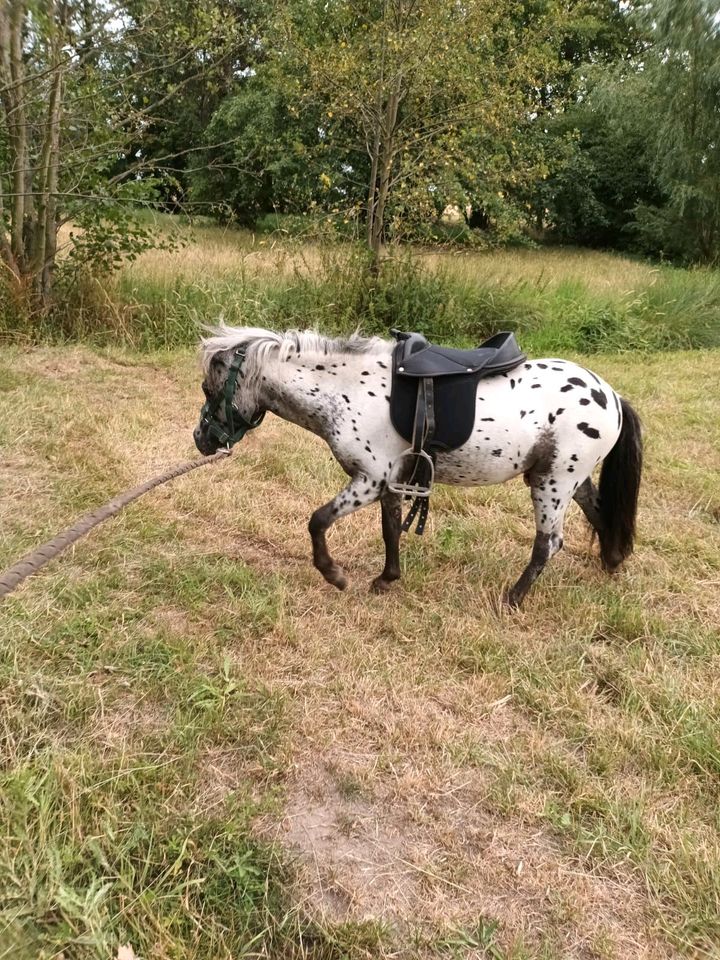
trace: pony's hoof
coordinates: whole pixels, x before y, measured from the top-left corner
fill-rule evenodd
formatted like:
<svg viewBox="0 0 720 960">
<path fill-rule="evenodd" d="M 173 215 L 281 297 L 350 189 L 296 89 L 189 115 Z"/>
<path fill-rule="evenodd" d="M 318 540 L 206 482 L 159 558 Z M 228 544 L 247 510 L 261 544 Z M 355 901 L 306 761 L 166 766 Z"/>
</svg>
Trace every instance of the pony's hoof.
<svg viewBox="0 0 720 960">
<path fill-rule="evenodd" d="M 342 591 L 346 589 L 348 581 L 341 567 L 336 566 L 325 574 L 325 578 L 329 583 L 337 588 L 337 589 Z"/>
<path fill-rule="evenodd" d="M 382 576 L 378 576 L 370 583 L 370 593 L 378 595 L 384 594 L 390 591 L 393 581 L 386 580 Z"/>
<path fill-rule="evenodd" d="M 514 612 L 520 609 L 521 603 L 521 599 L 516 595 L 512 589 L 507 589 L 502 593 L 501 606 L 506 609 Z"/>
</svg>

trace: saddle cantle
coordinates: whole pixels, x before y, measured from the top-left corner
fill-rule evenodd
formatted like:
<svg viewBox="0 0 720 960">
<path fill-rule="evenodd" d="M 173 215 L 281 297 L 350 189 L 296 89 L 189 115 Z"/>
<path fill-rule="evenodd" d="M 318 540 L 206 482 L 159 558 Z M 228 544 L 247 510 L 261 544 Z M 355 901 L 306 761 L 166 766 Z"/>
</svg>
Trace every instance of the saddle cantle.
<svg viewBox="0 0 720 960">
<path fill-rule="evenodd" d="M 418 513 L 417 534 L 423 533 L 428 510 L 427 500 L 432 485 L 434 460 L 438 453 L 452 451 L 467 442 L 473 429 L 478 381 L 483 377 L 504 373 L 516 367 L 526 359 L 511 332 L 498 333 L 476 348 L 467 351 L 430 344 L 422 334 L 393 332 L 398 341 L 393 353 L 390 416 L 394 429 L 412 445 L 399 459 L 391 473 L 390 489 L 416 499 L 403 525 L 404 530 L 409 529 Z"/>
</svg>

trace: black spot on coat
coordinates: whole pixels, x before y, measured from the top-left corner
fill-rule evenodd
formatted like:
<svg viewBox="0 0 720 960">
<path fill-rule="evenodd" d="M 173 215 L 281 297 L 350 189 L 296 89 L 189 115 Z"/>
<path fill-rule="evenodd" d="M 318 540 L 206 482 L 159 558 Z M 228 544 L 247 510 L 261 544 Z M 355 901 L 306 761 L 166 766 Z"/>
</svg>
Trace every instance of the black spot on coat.
<svg viewBox="0 0 720 960">
<path fill-rule="evenodd" d="M 605 394 L 602 390 L 593 388 L 591 391 L 591 395 L 593 399 L 602 409 L 606 409 L 607 405 L 607 398 Z"/>
<path fill-rule="evenodd" d="M 596 428 L 589 426 L 587 422 L 582 422 L 577 424 L 577 428 L 587 436 L 593 439 L 597 439 L 600 437 L 600 433 Z"/>
</svg>

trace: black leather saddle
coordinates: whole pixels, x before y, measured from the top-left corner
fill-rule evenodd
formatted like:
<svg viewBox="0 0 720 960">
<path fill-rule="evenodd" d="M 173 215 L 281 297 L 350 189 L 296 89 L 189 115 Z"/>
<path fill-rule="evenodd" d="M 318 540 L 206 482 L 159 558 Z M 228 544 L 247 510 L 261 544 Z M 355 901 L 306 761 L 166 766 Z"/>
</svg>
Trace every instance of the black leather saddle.
<svg viewBox="0 0 720 960">
<path fill-rule="evenodd" d="M 461 350 L 429 343 L 423 335 L 418 333 L 403 333 L 393 330 L 393 335 L 399 340 L 393 355 L 393 371 L 405 377 L 431 377 L 472 374 L 487 375 L 506 372 L 525 360 L 526 356 L 520 349 L 512 332 L 502 332 L 495 335 L 476 348 Z"/>
<path fill-rule="evenodd" d="M 403 525 L 403 530 L 409 529 L 418 513 L 417 534 L 423 533 L 428 510 L 428 498 L 433 481 L 435 456 L 439 453 L 453 450 L 467 442 L 473 429 L 478 381 L 482 378 L 509 371 L 527 359 L 511 332 L 498 333 L 477 348 L 465 350 L 439 346 L 428 342 L 423 335 L 392 330 L 398 342 L 393 353 L 393 359 L 390 414 L 393 427 L 411 445 L 391 472 L 390 489 L 416 499 Z"/>
</svg>

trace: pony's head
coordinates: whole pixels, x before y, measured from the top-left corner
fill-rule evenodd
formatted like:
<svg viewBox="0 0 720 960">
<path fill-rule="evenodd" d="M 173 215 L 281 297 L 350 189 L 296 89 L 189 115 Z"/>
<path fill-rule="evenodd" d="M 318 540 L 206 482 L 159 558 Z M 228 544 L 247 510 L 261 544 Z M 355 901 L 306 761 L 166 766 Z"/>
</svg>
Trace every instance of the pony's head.
<svg viewBox="0 0 720 960">
<path fill-rule="evenodd" d="M 205 455 L 215 453 L 220 446 L 230 447 L 244 436 L 247 431 L 259 425 L 265 413 L 258 407 L 257 394 L 258 345 L 262 342 L 276 343 L 277 335 L 255 328 L 231 328 L 223 326 L 213 329 L 213 336 L 203 339 L 201 345 L 204 378 L 202 384 L 205 401 L 193 437 L 198 450 Z"/>
</svg>

